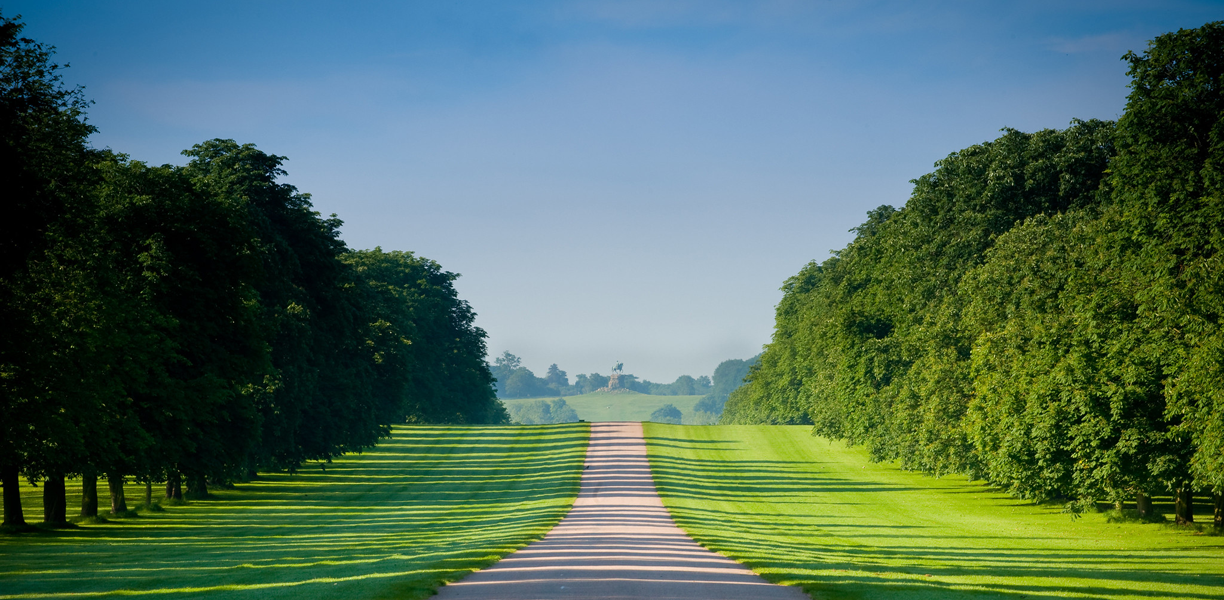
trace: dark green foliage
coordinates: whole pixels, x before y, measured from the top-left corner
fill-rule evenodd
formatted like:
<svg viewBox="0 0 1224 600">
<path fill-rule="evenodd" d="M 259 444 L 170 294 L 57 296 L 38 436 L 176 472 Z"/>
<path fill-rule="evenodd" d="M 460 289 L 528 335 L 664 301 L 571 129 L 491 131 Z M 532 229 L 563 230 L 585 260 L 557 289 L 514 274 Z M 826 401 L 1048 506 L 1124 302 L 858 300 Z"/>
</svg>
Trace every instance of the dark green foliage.
<svg viewBox="0 0 1224 600">
<path fill-rule="evenodd" d="M 0 221 L 0 416 L 0 472 L 4 480 L 4 526 L 24 526 L 15 485 L 17 474 L 29 464 L 30 474 L 60 476 L 64 466 L 81 451 L 81 432 L 75 428 L 93 400 L 64 392 L 51 399 L 44 381 L 65 363 L 56 352 L 72 343 L 86 317 L 59 324 L 47 319 L 55 308 L 40 306 L 30 294 L 36 290 L 34 271 L 47 272 L 48 255 L 55 255 L 55 249 L 68 247 L 80 259 L 82 245 L 73 241 L 87 226 L 93 200 L 87 192 L 94 178 L 89 165 L 95 154 L 86 141 L 94 128 L 85 121 L 84 110 L 88 103 L 79 89 L 65 88 L 59 73 L 61 66 L 50 61 L 53 50 L 21 35 L 24 24 L 0 15 L 0 179 L 4 187 L 4 216 Z M 76 268 L 57 277 L 71 286 L 60 300 L 71 301 L 70 311 L 90 312 L 93 300 L 82 280 L 87 274 Z"/>
<path fill-rule="evenodd" d="M 443 270 L 438 263 L 407 252 L 375 250 L 349 252 L 342 256 L 343 261 L 354 268 L 357 277 L 367 291 L 368 299 L 363 303 L 369 310 L 369 345 L 374 351 L 374 394 L 379 422 L 496 424 L 508 421 L 504 408 L 495 395 L 492 376 L 485 362 L 485 332 L 474 326 L 475 314 L 468 303 L 459 299 L 453 284 L 458 275 Z"/>
<path fill-rule="evenodd" d="M 726 423 L 813 423 L 817 433 L 865 445 L 874 458 L 933 473 L 961 472 L 985 477 L 1020 496 L 1039 500 L 1066 499 L 1076 511 L 1095 502 L 1175 492 L 1188 500 L 1195 489 L 1219 491 L 1224 481 L 1224 331 L 1220 330 L 1224 299 L 1222 166 L 1224 152 L 1224 26 L 1216 23 L 1156 38 L 1144 55 L 1126 55 L 1133 81 L 1126 114 L 1116 123 L 1075 121 L 1067 130 L 1029 134 L 1008 130 L 996 140 L 952 154 L 919 180 L 906 207 L 873 210 L 851 244 L 823 263 L 811 263 L 785 284 L 773 340 L 748 376 L 749 383 L 732 394 L 721 420 Z"/>
<path fill-rule="evenodd" d="M 1119 121 L 1119 155 L 1114 165 L 1113 191 L 1117 209 L 1111 215 L 1113 261 L 1119 266 L 1119 288 L 1130 295 L 1136 311 L 1134 328 L 1141 353 L 1155 362 L 1156 376 L 1165 383 L 1168 422 L 1192 442 L 1190 472 L 1162 477 L 1170 488 L 1189 485 L 1185 478 L 1192 476 L 1198 487 L 1224 493 L 1224 265 L 1220 264 L 1224 245 L 1224 22 L 1215 22 L 1193 30 L 1182 30 L 1155 38 L 1144 55 L 1126 54 L 1132 80 L 1126 113 Z"/>
<path fill-rule="evenodd" d="M 166 166 L 154 168 L 116 156 L 98 164 L 100 173 L 97 254 L 107 262 L 96 266 L 96 287 L 108 299 L 109 317 L 91 329 L 98 334 L 106 350 L 105 356 L 121 369 L 94 369 L 113 376 L 109 389 L 100 385 L 98 373 L 83 379 L 96 388 L 108 390 L 107 410 L 94 413 L 89 463 L 105 472 L 131 473 L 154 478 L 167 469 L 220 476 L 243 469 L 259 435 L 259 418 L 251 389 L 271 373 L 260 325 L 255 284 L 260 276 L 260 265 L 254 257 L 255 246 L 242 208 L 197 188 L 184 170 Z"/>
<path fill-rule="evenodd" d="M 354 288 L 352 271 L 339 259 L 346 249 L 339 237 L 339 219 L 322 219 L 311 208 L 308 195 L 300 194 L 290 185 L 276 183 L 284 158 L 264 153 L 249 144 L 241 146 L 231 140 L 210 140 L 183 153 L 193 158 L 185 170 L 198 188 L 245 211 L 263 271 L 256 284 L 261 309 L 259 317 L 274 369 L 261 389 L 253 392 L 262 425 L 257 463 L 293 469 L 306 460 L 326 460 L 337 454 L 370 446 L 386 429 L 387 423 L 378 424 L 376 404 L 370 393 L 371 373 L 362 327 L 369 320 Z"/>
<path fill-rule="evenodd" d="M 63 88 L 48 49 L 20 36 L 21 24 L 0 17 L 0 160 L 8 202 L 0 234 L 0 469 L 4 481 L 6 526 L 24 523 L 14 478 L 46 481 L 47 522 L 63 523 L 64 476 L 169 482 L 166 497 L 207 497 L 209 486 L 226 486 L 261 469 L 295 469 L 307 460 L 322 460 L 370 447 L 397 422 L 505 423 L 508 415 L 495 397 L 484 357 L 484 332 L 473 326 L 474 313 L 452 288 L 456 275 L 410 253 L 350 252 L 339 238 L 340 221 L 313 212 L 308 196 L 278 181 L 284 159 L 229 140 L 212 140 L 191 148 L 187 167 L 151 167 L 118 154 L 90 149 L 81 92 Z M 81 516 L 96 517 L 96 497 L 87 497 Z"/>
</svg>

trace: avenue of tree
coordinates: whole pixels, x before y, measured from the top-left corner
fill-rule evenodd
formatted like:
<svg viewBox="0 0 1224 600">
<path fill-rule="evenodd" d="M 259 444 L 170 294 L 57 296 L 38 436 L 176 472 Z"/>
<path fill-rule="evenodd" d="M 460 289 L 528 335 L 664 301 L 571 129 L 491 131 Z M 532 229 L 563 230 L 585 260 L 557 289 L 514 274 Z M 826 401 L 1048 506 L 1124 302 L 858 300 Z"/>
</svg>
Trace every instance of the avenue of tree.
<svg viewBox="0 0 1224 600">
<path fill-rule="evenodd" d="M 853 242 L 823 262 L 812 262 L 785 283 L 771 343 L 725 408 L 722 423 L 811 423 L 817 434 L 865 446 L 877 460 L 897 460 L 905 468 L 983 478 L 1026 499 L 1065 502 L 1070 510 L 1083 510 L 1099 502 L 1135 501 L 1139 513 L 1148 513 L 1152 494 L 1173 494 L 1178 522 L 1191 521 L 1195 493 L 1214 496 L 1217 525 L 1224 517 L 1224 212 L 1224 24 L 1217 22 L 1156 37 L 1143 54 L 1127 53 L 1131 84 L 1125 113 L 1115 122 L 1075 121 L 1066 129 L 1026 133 L 1007 129 L 1000 138 L 953 153 L 920 178 L 904 208 L 881 207 L 870 212 Z"/>
<path fill-rule="evenodd" d="M 277 181 L 284 158 L 229 140 L 210 140 L 185 151 L 187 166 L 150 166 L 111 151 L 91 148 L 82 90 L 65 88 L 49 48 L 21 36 L 22 23 L 0 16 L 0 160 L 6 200 L 0 231 L 0 457 L 6 527 L 25 525 L 18 489 L 20 477 L 43 485 L 45 523 L 65 523 L 64 477 L 81 476 L 85 492 L 81 516 L 97 516 L 98 478 L 110 484 L 113 512 L 127 511 L 122 482 L 144 481 L 148 503 L 154 484 L 165 484 L 166 497 L 206 496 L 208 487 L 248 478 L 261 470 L 286 470 L 370 447 L 396 423 L 503 423 L 508 418 L 496 395 L 485 357 L 485 333 L 473 325 L 474 313 L 452 287 L 456 275 L 410 252 L 352 251 L 339 239 L 340 220 L 313 212 L 308 195 Z"/>
</svg>

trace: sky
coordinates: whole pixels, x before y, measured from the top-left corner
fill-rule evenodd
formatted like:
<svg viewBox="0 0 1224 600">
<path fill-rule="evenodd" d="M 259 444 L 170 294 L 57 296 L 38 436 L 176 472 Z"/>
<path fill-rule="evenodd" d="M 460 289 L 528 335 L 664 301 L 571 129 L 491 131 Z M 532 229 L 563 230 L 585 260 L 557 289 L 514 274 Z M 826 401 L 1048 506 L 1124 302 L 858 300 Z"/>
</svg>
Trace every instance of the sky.
<svg viewBox="0 0 1224 600">
<path fill-rule="evenodd" d="M 1162 33 L 1224 19 L 1224 1 L 897 2 L 668 0 L 517 2 L 87 2 L 19 0 L 2 5 L 4 16 L 22 15 L 27 36 L 56 47 L 68 84 L 84 86 L 97 132 L 91 142 L 154 164 L 184 164 L 181 151 L 209 138 L 230 138 L 287 158 L 285 181 L 310 194 L 317 211 L 344 219 L 342 235 L 349 247 L 414 251 L 461 275 L 455 285 L 487 334 L 491 358 L 509 350 L 540 376 L 552 362 L 570 374 L 608 371 L 618 361 L 640 378 L 669 383 L 681 374 L 709 375 L 723 359 L 752 357 L 769 341 L 781 285 L 804 265 L 846 245 L 867 211 L 882 204 L 903 206 L 916 179 L 953 151 L 996 138 L 1005 126 L 1025 131 L 1066 127 L 1072 119 L 1116 119 L 1124 109 L 1128 79 L 1120 56 Z"/>
</svg>

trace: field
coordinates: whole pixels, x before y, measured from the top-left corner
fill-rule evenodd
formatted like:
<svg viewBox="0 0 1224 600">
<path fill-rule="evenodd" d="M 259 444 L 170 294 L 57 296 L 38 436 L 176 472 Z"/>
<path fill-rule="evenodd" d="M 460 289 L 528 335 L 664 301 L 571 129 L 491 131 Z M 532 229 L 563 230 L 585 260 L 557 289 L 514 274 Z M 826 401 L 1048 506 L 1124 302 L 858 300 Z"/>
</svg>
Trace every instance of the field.
<svg viewBox="0 0 1224 600">
<path fill-rule="evenodd" d="M 1017 500 L 981 484 L 954 478 L 937 479 L 866 461 L 864 452 L 809 435 L 809 427 L 757 426 L 692 427 L 650 424 L 645 429 L 656 486 L 678 524 L 703 545 L 749 566 L 771 581 L 801 586 L 816 599 L 900 598 L 909 599 L 1074 597 L 1100 599 L 1145 598 L 1224 598 L 1224 538 L 1163 524 L 1112 523 L 1096 512 L 1077 519 L 1054 508 Z M 1209 506 L 1200 506 L 1199 520 L 1210 523 Z"/>
<path fill-rule="evenodd" d="M 544 535 L 567 511 L 577 492 L 589 428 L 582 424 L 516 427 L 396 427 L 393 437 L 365 454 L 347 456 L 326 466 L 310 465 L 296 475 L 274 474 L 216 493 L 214 498 L 75 529 L 0 536 L 0 599 L 117 596 L 276 598 L 424 598 L 443 582 L 457 579 Z M 24 489 L 26 520 L 41 520 L 41 489 Z M 129 505 L 143 498 L 142 486 L 127 487 Z M 104 484 L 99 484 L 100 504 L 109 507 Z M 70 487 L 70 516 L 79 504 Z"/>
<path fill-rule="evenodd" d="M 574 409 L 580 419 L 593 422 L 624 421 L 647 421 L 652 413 L 666 404 L 671 403 L 686 416 L 693 412 L 693 406 L 703 397 L 699 395 L 685 396 L 650 395 L 635 393 L 613 394 L 596 392 L 574 396 L 564 396 L 566 403 Z M 502 400 L 507 406 L 539 400 L 553 400 L 557 397 L 546 398 L 506 399 Z"/>
</svg>

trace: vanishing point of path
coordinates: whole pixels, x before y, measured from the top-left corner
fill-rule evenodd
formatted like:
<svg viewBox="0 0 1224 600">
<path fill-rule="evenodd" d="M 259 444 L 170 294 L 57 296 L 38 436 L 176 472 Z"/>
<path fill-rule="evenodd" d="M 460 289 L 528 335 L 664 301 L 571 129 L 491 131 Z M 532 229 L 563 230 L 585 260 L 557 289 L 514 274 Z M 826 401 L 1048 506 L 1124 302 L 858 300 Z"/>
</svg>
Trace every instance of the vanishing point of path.
<svg viewBox="0 0 1224 600">
<path fill-rule="evenodd" d="M 456 583 L 440 588 L 438 600 L 490 599 L 515 600 L 566 598 L 680 600 L 752 599 L 808 600 L 800 589 L 767 583 L 747 568 L 698 545 L 674 524 L 654 488 L 640 422 L 593 423 L 580 491 L 571 511 L 545 538 Z"/>
</svg>

